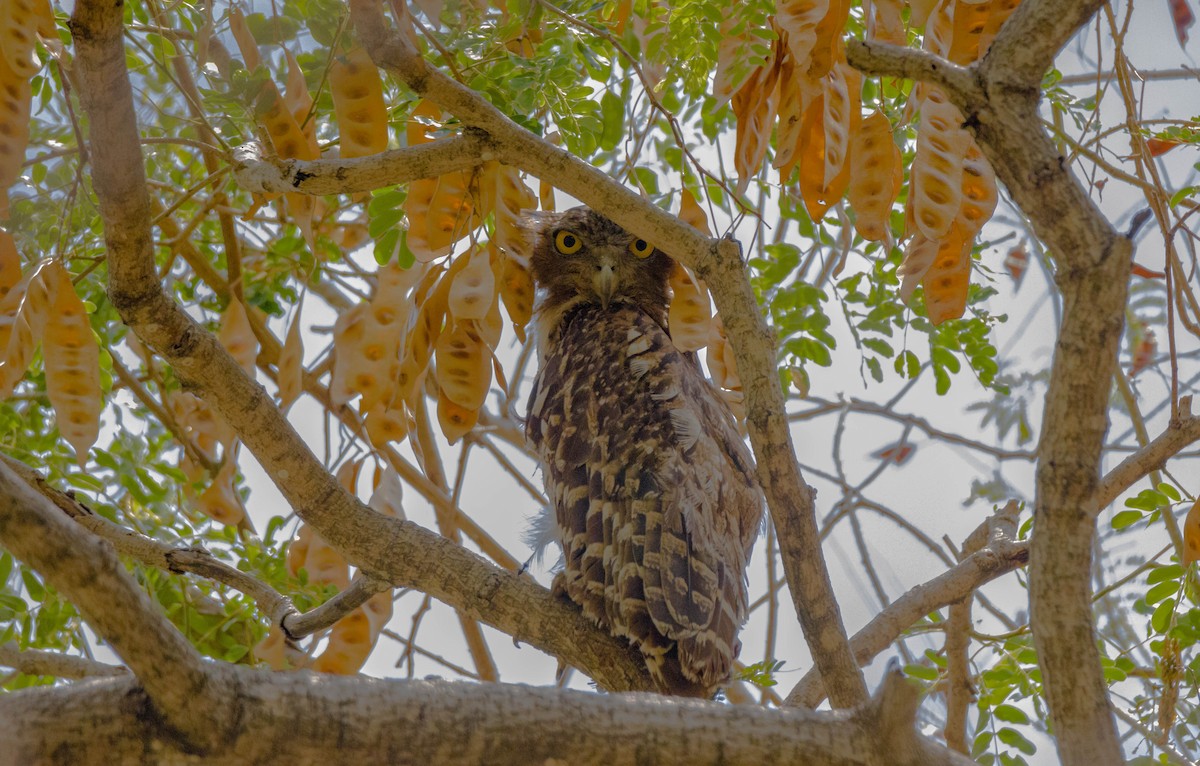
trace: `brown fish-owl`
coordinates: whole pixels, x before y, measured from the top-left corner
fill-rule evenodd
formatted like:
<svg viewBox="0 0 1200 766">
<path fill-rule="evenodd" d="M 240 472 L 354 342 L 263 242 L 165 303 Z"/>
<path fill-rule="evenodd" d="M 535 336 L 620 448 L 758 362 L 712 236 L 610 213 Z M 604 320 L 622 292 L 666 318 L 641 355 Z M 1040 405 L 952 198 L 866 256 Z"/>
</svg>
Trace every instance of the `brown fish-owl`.
<svg viewBox="0 0 1200 766">
<path fill-rule="evenodd" d="M 708 695 L 728 679 L 740 646 L 736 636 L 747 615 L 746 569 L 762 516 L 762 501 L 750 455 L 731 413 L 692 355 L 673 346 L 667 325 L 671 261 L 665 253 L 586 207 L 556 213 L 537 213 L 529 219 L 533 242 L 531 266 L 538 293 L 536 316 L 539 368 L 530 399 L 525 433 L 540 459 L 566 565 L 553 584 L 601 626 L 640 649 L 653 676 L 664 691 Z"/>
</svg>

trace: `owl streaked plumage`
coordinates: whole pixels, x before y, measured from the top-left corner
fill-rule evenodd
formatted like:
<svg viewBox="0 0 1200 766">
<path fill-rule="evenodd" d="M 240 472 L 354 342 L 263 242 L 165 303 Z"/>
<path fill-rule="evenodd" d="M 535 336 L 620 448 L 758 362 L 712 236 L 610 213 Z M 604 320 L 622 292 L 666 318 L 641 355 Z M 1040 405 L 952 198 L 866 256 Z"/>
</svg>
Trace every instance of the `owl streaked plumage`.
<svg viewBox="0 0 1200 766">
<path fill-rule="evenodd" d="M 531 266 L 538 293 L 536 317 L 540 366 L 530 398 L 525 434 L 540 457 L 564 555 L 564 570 L 555 578 L 555 589 L 580 605 L 587 616 L 640 649 L 652 674 L 665 691 L 708 695 L 728 679 L 740 646 L 736 636 L 747 614 L 746 568 L 762 516 L 762 501 L 749 452 L 739 434 L 730 411 L 702 371 L 694 355 L 674 348 L 667 327 L 670 257 L 583 206 L 560 213 L 541 213 L 531 220 L 533 243 Z"/>
</svg>

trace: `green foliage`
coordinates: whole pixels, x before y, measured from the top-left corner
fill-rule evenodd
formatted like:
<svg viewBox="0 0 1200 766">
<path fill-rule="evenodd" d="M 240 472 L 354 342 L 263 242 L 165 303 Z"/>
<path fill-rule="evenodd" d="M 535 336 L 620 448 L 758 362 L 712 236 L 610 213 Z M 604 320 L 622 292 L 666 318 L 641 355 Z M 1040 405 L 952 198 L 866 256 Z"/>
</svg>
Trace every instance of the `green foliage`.
<svg viewBox="0 0 1200 766">
<path fill-rule="evenodd" d="M 777 685 L 775 674 L 779 672 L 785 663 L 781 660 L 765 660 L 744 667 L 736 673 L 737 680 L 748 682 L 762 688 L 769 688 Z"/>
</svg>

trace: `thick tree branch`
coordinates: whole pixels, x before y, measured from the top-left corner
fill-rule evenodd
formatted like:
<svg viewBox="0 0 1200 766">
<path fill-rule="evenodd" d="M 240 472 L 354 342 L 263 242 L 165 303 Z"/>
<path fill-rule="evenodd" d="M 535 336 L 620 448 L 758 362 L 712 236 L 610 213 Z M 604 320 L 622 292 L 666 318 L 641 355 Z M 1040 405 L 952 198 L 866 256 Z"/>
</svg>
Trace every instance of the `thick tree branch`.
<svg viewBox="0 0 1200 766">
<path fill-rule="evenodd" d="M 928 51 L 874 41 L 850 39 L 846 41 L 847 61 L 864 74 L 872 76 L 893 76 L 936 85 L 954 96 L 956 102 L 980 102 L 984 96 L 973 71 L 969 68 L 960 66 Z"/>
<path fill-rule="evenodd" d="M 1100 7 L 1098 0 L 1026 0 L 1004 25 L 984 58 L 968 70 L 979 83 L 981 96 L 951 88 L 947 93 L 963 112 L 966 124 L 1018 206 L 1029 216 L 1036 233 L 1054 256 L 1064 307 L 1046 400 L 1036 481 L 1035 528 L 1030 555 L 1031 621 L 1061 758 L 1067 766 L 1094 766 L 1123 762 L 1095 639 L 1090 583 L 1096 515 L 1099 511 L 1100 464 L 1107 421 L 1108 399 L 1123 322 L 1132 250 L 1130 240 L 1117 234 L 1072 174 L 1042 125 L 1038 111 L 1041 80 L 1062 46 Z M 912 73 L 929 66 L 924 57 L 889 53 L 891 62 L 859 45 L 847 50 L 850 63 L 880 71 L 890 62 L 894 74 L 902 74 L 897 59 L 909 59 L 903 66 Z"/>
<path fill-rule="evenodd" d="M 554 146 L 514 123 L 479 95 L 427 64 L 404 35 L 389 28 L 378 0 L 350 0 L 356 33 L 376 64 L 399 77 L 424 98 L 431 100 L 467 125 L 485 131 L 494 143 L 497 159 L 552 183 L 627 229 L 654 243 L 671 243 L 664 249 L 707 281 L 728 333 L 743 380 L 751 441 L 758 463 L 758 472 L 779 537 L 787 577 L 801 623 L 815 661 L 829 681 L 831 702 L 840 707 L 854 706 L 866 698 L 865 682 L 851 654 L 820 546 L 811 489 L 804 482 L 796 461 L 776 368 L 775 341 L 763 318 L 748 281 L 738 245 L 731 240 L 711 240 L 621 185 L 600 170 Z"/>
<path fill-rule="evenodd" d="M 250 192 L 298 192 L 315 195 L 367 192 L 395 184 L 472 168 L 490 159 L 491 149 L 486 134 L 476 131 L 469 132 L 418 146 L 386 151 L 376 155 L 353 159 L 322 160 L 308 161 L 263 156 L 262 147 L 257 143 L 245 144 L 234 151 L 234 174 L 239 185 Z"/>
<path fill-rule="evenodd" d="M 914 733 L 918 693 L 894 671 L 871 702 L 855 711 L 820 713 L 684 700 L 668 702 L 649 695 L 608 695 L 501 684 L 454 683 L 439 681 L 377 682 L 308 673 L 265 673 L 234 666 L 219 667 L 244 693 L 230 704 L 239 708 L 239 727 L 218 750 L 200 760 L 163 735 L 133 679 L 111 679 L 68 688 L 38 688 L 0 698 L 0 716 L 9 732 L 0 765 L 50 762 L 65 751 L 78 763 L 146 762 L 167 763 L 381 763 L 430 765 L 484 763 L 496 766 L 553 763 L 622 765 L 687 763 L 695 766 L 776 763 L 882 766 L 967 766 L 971 762 Z"/>
<path fill-rule="evenodd" d="M 580 613 L 528 579 L 495 568 L 470 551 L 412 523 L 397 521 L 377 514 L 341 488 L 288 423 L 260 385 L 249 379 L 213 336 L 194 322 L 162 289 L 153 266 L 149 202 L 124 56 L 121 6 L 95 0 L 78 2 L 71 25 L 76 45 L 81 100 L 89 118 L 91 143 L 104 149 L 92 152 L 93 171 L 108 252 L 109 298 L 139 338 L 171 364 L 183 385 L 197 391 L 232 425 L 299 515 L 365 573 L 400 586 L 415 587 L 515 637 L 552 653 L 591 675 L 601 686 L 611 689 L 652 689 L 652 682 L 636 650 L 595 628 Z"/>
<path fill-rule="evenodd" d="M 195 649 L 158 610 L 141 588 L 125 573 L 112 547 L 78 527 L 5 465 L 0 465 L 0 542 L 19 559 L 40 573 L 50 585 L 74 604 L 90 625 L 134 673 L 168 726 L 194 746 L 211 746 L 221 741 L 235 711 L 228 701 L 237 691 L 228 679 L 214 678 Z"/>
</svg>

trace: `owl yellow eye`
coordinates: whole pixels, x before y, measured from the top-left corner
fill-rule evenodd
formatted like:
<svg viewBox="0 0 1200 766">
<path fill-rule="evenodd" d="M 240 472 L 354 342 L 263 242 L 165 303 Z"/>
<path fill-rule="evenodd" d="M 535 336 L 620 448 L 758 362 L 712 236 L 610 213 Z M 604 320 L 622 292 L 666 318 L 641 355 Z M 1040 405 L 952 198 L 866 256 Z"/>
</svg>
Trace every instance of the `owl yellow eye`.
<svg viewBox="0 0 1200 766">
<path fill-rule="evenodd" d="M 579 251 L 582 247 L 582 243 L 578 237 L 571 232 L 563 230 L 558 232 L 555 236 L 555 246 L 559 252 L 566 255 L 570 255 Z"/>
<path fill-rule="evenodd" d="M 629 248 L 630 252 L 637 257 L 643 259 L 649 257 L 655 248 L 643 239 L 635 239 L 630 243 Z"/>
</svg>

